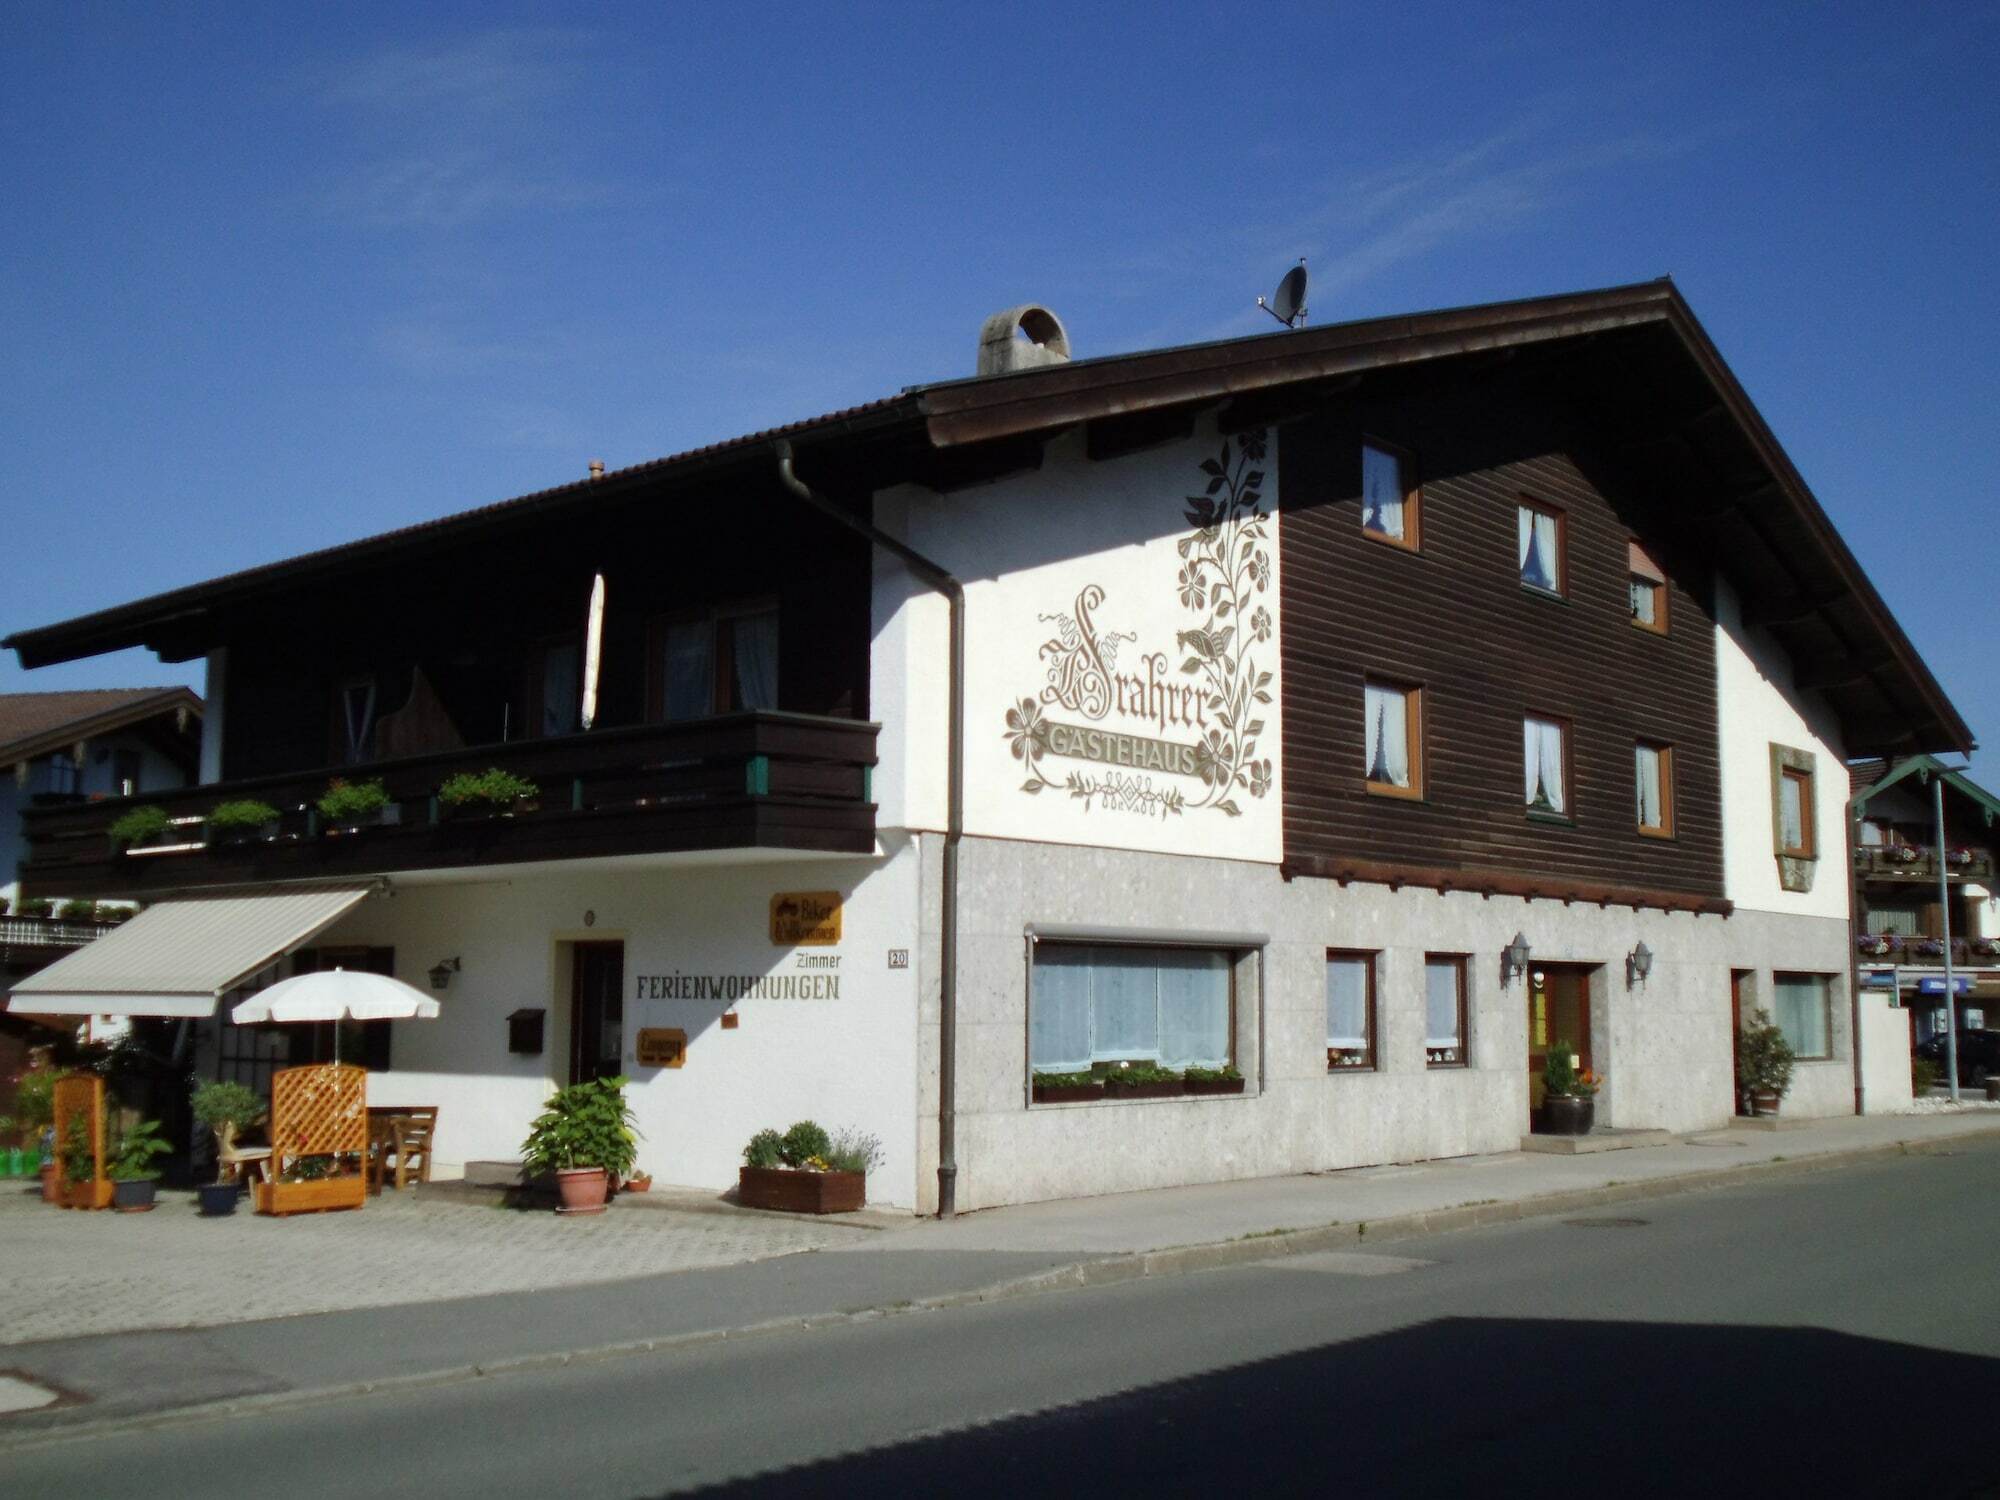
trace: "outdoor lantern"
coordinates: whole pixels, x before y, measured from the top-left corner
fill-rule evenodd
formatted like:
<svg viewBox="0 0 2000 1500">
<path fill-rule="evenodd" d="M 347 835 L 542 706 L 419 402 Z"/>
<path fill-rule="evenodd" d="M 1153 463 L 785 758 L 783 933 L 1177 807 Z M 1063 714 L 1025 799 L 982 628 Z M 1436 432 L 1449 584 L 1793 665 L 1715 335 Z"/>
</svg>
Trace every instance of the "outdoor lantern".
<svg viewBox="0 0 2000 1500">
<path fill-rule="evenodd" d="M 461 961 L 459 957 L 454 957 L 448 960 L 441 961 L 428 971 L 432 989 L 439 991 L 447 990 L 452 975 L 461 969 Z"/>
<path fill-rule="evenodd" d="M 1531 948 L 1523 934 L 1517 933 L 1515 939 L 1503 952 L 1503 981 L 1522 975 L 1526 970 L 1530 958 Z"/>
<path fill-rule="evenodd" d="M 1635 983 L 1644 984 L 1649 976 L 1654 956 L 1641 939 L 1626 959 L 1628 989 Z"/>
</svg>

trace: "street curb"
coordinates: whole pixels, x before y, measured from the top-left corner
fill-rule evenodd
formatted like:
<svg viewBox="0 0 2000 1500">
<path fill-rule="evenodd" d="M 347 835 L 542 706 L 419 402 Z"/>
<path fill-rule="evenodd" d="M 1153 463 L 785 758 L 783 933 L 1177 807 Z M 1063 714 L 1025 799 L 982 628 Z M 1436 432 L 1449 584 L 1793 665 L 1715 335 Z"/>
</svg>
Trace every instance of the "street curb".
<svg viewBox="0 0 2000 1500">
<path fill-rule="evenodd" d="M 1049 1293 L 1111 1286 L 1150 1278 L 1224 1269 L 1289 1257 L 1552 1216 L 1636 1200 L 1672 1197 L 1760 1178 L 1789 1177 L 1891 1157 L 1947 1152 L 1963 1144 L 2000 1136 L 2000 1124 L 1932 1139 L 1912 1140 L 1700 1170 L 1644 1181 L 1620 1182 L 1517 1199 L 1476 1202 L 1382 1219 L 1261 1233 L 1224 1241 L 1110 1255 L 1066 1264 L 980 1288 L 865 1308 L 774 1319 L 744 1325 L 473 1363 L 399 1376 L 245 1396 L 154 1412 L 0 1434 L 0 1453 L 12 1453 L 76 1441 L 281 1411 L 339 1400 L 450 1386 L 484 1378 L 552 1370 L 777 1334 L 863 1324 L 901 1315 L 959 1309 Z"/>
</svg>

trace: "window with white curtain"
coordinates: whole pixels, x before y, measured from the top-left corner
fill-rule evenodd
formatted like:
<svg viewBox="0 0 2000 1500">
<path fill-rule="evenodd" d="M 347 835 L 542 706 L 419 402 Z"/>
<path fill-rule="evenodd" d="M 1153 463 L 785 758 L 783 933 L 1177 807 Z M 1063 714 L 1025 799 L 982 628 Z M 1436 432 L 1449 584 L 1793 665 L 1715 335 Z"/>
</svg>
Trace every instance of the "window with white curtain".
<svg viewBox="0 0 2000 1500">
<path fill-rule="evenodd" d="M 1030 1063 L 1037 1072 L 1085 1071 L 1095 1064 L 1142 1061 L 1169 1068 L 1224 1065 L 1232 1061 L 1232 955 L 1223 950 L 1038 941 L 1033 946 L 1030 1016 Z"/>
<path fill-rule="evenodd" d="M 654 622 L 651 692 L 655 718 L 671 722 L 736 711 L 776 709 L 779 705 L 779 659 L 780 615 L 776 608 L 726 609 L 707 614 Z"/>
<path fill-rule="evenodd" d="M 1425 957 L 1426 1031 L 1426 1062 L 1429 1067 L 1463 1067 L 1469 1064 L 1466 1001 L 1466 962 L 1462 955 L 1432 955 Z"/>
<path fill-rule="evenodd" d="M 1521 581 L 1525 586 L 1560 595 L 1564 589 L 1563 528 L 1560 513 L 1523 503 L 1518 509 L 1518 550 Z"/>
<path fill-rule="evenodd" d="M 1525 803 L 1530 812 L 1553 816 L 1568 816 L 1570 807 L 1567 777 L 1566 726 L 1558 720 L 1528 714 L 1524 719 L 1524 781 Z"/>
<path fill-rule="evenodd" d="M 1673 828 L 1673 752 L 1670 746 L 1640 742 L 1635 745 L 1635 791 L 1637 826 L 1641 833 L 1659 836 L 1671 835 Z"/>
<path fill-rule="evenodd" d="M 1772 1016 L 1798 1058 L 1804 1060 L 1831 1058 L 1831 977 L 1825 975 L 1774 973 Z"/>
<path fill-rule="evenodd" d="M 1788 768 L 1781 772 L 1779 784 L 1779 841 L 1781 853 L 1797 857 L 1809 856 L 1811 852 L 1811 776 Z"/>
<path fill-rule="evenodd" d="M 1370 679 L 1364 683 L 1364 761 L 1367 789 L 1391 795 L 1417 797 L 1422 795 L 1422 756 L 1421 693 L 1418 688 L 1395 685 Z"/>
<path fill-rule="evenodd" d="M 1375 953 L 1328 950 L 1326 978 L 1327 1020 L 1327 1065 L 1330 1070 L 1364 1070 L 1375 1068 Z"/>
<path fill-rule="evenodd" d="M 1664 633 L 1667 628 L 1667 600 L 1665 575 L 1649 553 L 1635 541 L 1628 544 L 1629 591 L 1632 624 L 1655 633 Z"/>
<path fill-rule="evenodd" d="M 1401 453 L 1373 442 L 1362 444 L 1362 525 L 1365 534 L 1413 548 L 1418 545 L 1418 497 L 1411 480 L 1409 460 Z"/>
</svg>

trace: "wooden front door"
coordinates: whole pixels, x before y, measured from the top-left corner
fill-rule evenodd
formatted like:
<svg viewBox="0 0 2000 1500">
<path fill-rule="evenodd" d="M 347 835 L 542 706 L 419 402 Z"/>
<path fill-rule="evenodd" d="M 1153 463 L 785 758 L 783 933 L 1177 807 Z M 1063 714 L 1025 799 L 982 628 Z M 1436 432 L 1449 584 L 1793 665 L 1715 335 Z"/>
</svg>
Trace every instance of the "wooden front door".
<svg viewBox="0 0 2000 1500">
<path fill-rule="evenodd" d="M 1543 1067 L 1551 1045 L 1566 1042 L 1581 1059 L 1580 1067 L 1593 1068 L 1590 1028 L 1589 968 L 1585 966 L 1538 964 L 1531 967 L 1528 985 L 1528 1054 L 1531 1111 L 1543 1103 Z"/>
<path fill-rule="evenodd" d="M 623 1034 L 622 1000 L 623 986 L 623 944 L 619 942 L 576 943 L 573 964 L 569 1082 L 576 1083 L 619 1074 L 622 1070 Z"/>
</svg>

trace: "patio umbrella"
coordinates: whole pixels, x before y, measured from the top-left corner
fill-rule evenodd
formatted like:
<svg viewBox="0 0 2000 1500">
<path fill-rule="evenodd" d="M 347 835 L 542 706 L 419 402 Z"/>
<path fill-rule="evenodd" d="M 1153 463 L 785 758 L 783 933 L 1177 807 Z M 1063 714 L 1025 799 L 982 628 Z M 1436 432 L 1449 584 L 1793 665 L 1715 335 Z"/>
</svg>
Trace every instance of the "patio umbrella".
<svg viewBox="0 0 2000 1500">
<path fill-rule="evenodd" d="M 337 968 L 298 975 L 265 988 L 238 1004 L 230 1014 L 236 1025 L 269 1022 L 334 1022 L 437 1017 L 440 1010 L 438 1002 L 415 988 L 386 975 Z M 339 1060 L 339 1032 L 335 1027 L 335 1062 Z"/>
</svg>

